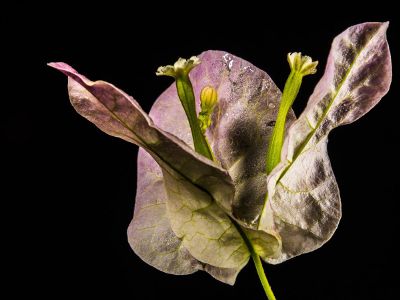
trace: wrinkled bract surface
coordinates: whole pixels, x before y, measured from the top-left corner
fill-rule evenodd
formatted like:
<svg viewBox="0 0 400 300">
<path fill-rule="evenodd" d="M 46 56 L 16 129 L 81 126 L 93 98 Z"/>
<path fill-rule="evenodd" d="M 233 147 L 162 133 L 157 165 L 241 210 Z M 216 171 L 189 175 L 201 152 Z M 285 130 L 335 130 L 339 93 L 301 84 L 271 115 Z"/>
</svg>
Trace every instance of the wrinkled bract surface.
<svg viewBox="0 0 400 300">
<path fill-rule="evenodd" d="M 279 107 L 281 93 L 268 74 L 246 61 L 223 51 L 207 51 L 199 56 L 202 63 L 191 72 L 190 76 L 196 98 L 198 110 L 200 106 L 199 97 L 202 87 L 211 86 L 217 90 L 218 96 L 218 104 L 214 111 L 212 124 L 207 133 L 207 138 L 216 157 L 221 166 L 228 171 L 235 185 L 235 196 L 228 209 L 238 219 L 253 229 L 257 229 L 257 222 L 264 203 L 267 186 L 265 184 L 267 176 L 265 172 L 265 158 L 270 137 Z M 192 139 L 189 125 L 177 95 L 175 86 L 173 83 L 157 100 L 150 112 L 150 117 L 158 126 L 182 139 L 186 143 L 192 146 Z M 295 118 L 291 110 L 288 116 L 288 127 Z"/>
<path fill-rule="evenodd" d="M 386 38 L 387 23 L 365 23 L 351 27 L 334 39 L 327 63 L 326 70 L 310 98 L 305 110 L 289 130 L 282 150 L 281 163 L 274 170 L 268 180 L 268 202 L 264 212 L 265 216 L 260 223 L 260 229 L 272 227 L 279 232 L 283 243 L 282 256 L 270 262 L 280 262 L 292 257 L 318 248 L 333 235 L 341 216 L 340 195 L 327 153 L 327 137 L 330 131 L 336 127 L 353 122 L 370 110 L 388 91 L 391 80 L 391 65 L 390 54 Z M 356 201 L 355 198 L 347 201 Z"/>
<path fill-rule="evenodd" d="M 212 116 L 212 124 L 206 134 L 217 161 L 213 162 L 194 152 L 190 128 L 173 83 L 157 100 L 148 116 L 135 100 L 111 84 L 101 81 L 92 82 L 64 63 L 49 64 L 69 76 L 69 95 L 72 104 L 77 111 L 105 132 L 140 146 L 138 161 L 138 181 L 134 216 L 128 230 L 129 243 L 136 253 L 146 262 L 164 272 L 175 274 L 189 274 L 199 270 L 205 270 L 217 279 L 230 284 L 234 283 L 237 275 L 248 261 L 250 253 L 243 238 L 243 231 L 259 255 L 267 262 L 279 263 L 294 256 L 314 250 L 331 238 L 341 217 L 340 195 L 327 153 L 327 136 L 333 128 L 355 121 L 371 109 L 388 90 L 391 80 L 391 65 L 389 49 L 386 40 L 387 23 L 364 23 L 349 28 L 334 40 L 324 75 L 312 94 L 305 110 L 296 121 L 292 111 L 288 115 L 287 130 L 280 163 L 268 176 L 265 171 L 265 156 L 279 106 L 281 93 L 269 76 L 248 62 L 223 51 L 207 51 L 199 56 L 201 63 L 190 74 L 197 102 L 203 86 L 212 86 L 218 91 L 219 101 Z"/>
</svg>

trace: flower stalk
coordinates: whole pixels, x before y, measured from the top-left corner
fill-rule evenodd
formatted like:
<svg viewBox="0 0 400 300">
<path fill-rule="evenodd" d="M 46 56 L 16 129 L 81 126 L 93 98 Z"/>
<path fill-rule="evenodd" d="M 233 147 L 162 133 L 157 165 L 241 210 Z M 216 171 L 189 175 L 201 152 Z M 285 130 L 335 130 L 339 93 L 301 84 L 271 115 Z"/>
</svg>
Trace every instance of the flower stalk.
<svg viewBox="0 0 400 300">
<path fill-rule="evenodd" d="M 276 300 L 276 297 L 275 297 L 271 287 L 265 274 L 260 257 L 254 250 L 252 251 L 251 252 L 251 256 L 255 265 L 257 273 L 262 285 L 268 300 Z"/>
<path fill-rule="evenodd" d="M 268 300 L 276 300 L 276 297 L 275 297 L 271 287 L 265 273 L 262 263 L 262 261 L 254 248 L 253 244 L 244 231 L 239 225 L 236 221 L 231 218 L 232 222 L 236 228 L 239 232 L 245 243 L 250 253 L 251 257 L 253 261 L 259 278 L 263 288 Z"/>
<path fill-rule="evenodd" d="M 271 173 L 275 166 L 279 164 L 285 132 L 286 117 L 296 98 L 300 89 L 303 77 L 310 74 L 314 74 L 316 71 L 316 67 L 319 61 L 314 61 L 308 56 L 302 56 L 301 53 L 288 53 L 288 61 L 291 71 L 285 85 L 282 95 L 281 102 L 270 142 L 269 142 L 266 160 L 266 170 L 267 174 Z"/>
<path fill-rule="evenodd" d="M 197 57 L 192 57 L 188 60 L 180 58 L 178 60 L 174 65 L 170 65 L 158 68 L 156 75 L 160 76 L 164 75 L 174 77 L 178 95 L 187 117 L 191 130 L 195 151 L 213 161 L 213 156 L 209 146 L 201 129 L 197 118 L 195 98 L 192 85 L 189 76 L 189 72 L 201 62 Z"/>
</svg>

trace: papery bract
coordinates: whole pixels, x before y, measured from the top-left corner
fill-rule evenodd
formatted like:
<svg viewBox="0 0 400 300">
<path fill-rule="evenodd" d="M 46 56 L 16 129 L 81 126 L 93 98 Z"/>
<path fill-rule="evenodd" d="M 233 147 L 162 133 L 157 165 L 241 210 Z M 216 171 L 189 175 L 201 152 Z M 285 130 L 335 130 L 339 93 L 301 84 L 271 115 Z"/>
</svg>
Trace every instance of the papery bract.
<svg viewBox="0 0 400 300">
<path fill-rule="evenodd" d="M 333 235 L 341 216 L 341 207 L 339 191 L 330 163 L 327 151 L 327 137 L 330 131 L 336 127 L 353 122 L 369 111 L 388 92 L 391 81 L 391 64 L 390 53 L 386 38 L 387 23 L 363 23 L 349 28 L 334 39 L 327 63 L 325 72 L 312 94 L 304 111 L 296 122 L 289 129 L 281 155 L 281 164 L 276 167 L 268 180 L 268 200 L 259 228 L 263 229 L 271 227 L 279 231 L 283 244 L 281 258 L 270 262 L 281 262 L 293 256 L 314 250 L 322 245 Z"/>
<path fill-rule="evenodd" d="M 334 40 L 324 75 L 316 87 L 305 110 L 296 121 L 292 110 L 287 117 L 287 132 L 281 155 L 281 161 L 267 177 L 265 169 L 265 156 L 279 106 L 281 93 L 267 74 L 244 60 L 222 51 L 206 51 L 198 57 L 202 63 L 191 71 L 190 76 L 199 110 L 199 95 L 203 87 L 210 86 L 217 90 L 219 100 L 213 112 L 211 125 L 205 132 L 217 162 L 213 162 L 194 152 L 190 128 L 177 95 L 175 85 L 171 85 L 156 101 L 148 116 L 134 99 L 111 84 L 101 81 L 92 82 L 64 63 L 49 64 L 69 76 L 69 92 L 71 103 L 78 112 L 108 134 L 119 137 L 140 146 L 138 161 L 138 182 L 134 217 L 128 229 L 128 239 L 135 252 L 145 261 L 162 271 L 174 274 L 189 274 L 202 269 L 221 281 L 233 284 L 238 273 L 249 260 L 250 251 L 242 235 L 246 235 L 256 252 L 267 262 L 278 263 L 292 257 L 318 248 L 333 235 L 341 216 L 339 192 L 327 154 L 327 134 L 335 127 L 353 122 L 372 108 L 388 90 L 391 80 L 391 61 L 385 34 L 388 23 L 364 23 L 349 28 Z"/>
</svg>

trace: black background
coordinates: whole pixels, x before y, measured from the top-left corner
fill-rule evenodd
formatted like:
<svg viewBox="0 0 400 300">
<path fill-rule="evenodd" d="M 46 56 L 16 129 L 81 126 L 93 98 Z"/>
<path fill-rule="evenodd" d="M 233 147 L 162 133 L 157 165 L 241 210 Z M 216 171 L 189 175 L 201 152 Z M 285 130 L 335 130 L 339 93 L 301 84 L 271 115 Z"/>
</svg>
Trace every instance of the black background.
<svg viewBox="0 0 400 300">
<path fill-rule="evenodd" d="M 89 9 L 70 3 L 54 3 L 52 7 L 26 6 L 3 11 L 1 19 L 3 62 L 2 128 L 3 162 L 6 178 L 3 182 L 4 248 L 8 251 L 5 260 L 10 266 L 7 270 L 7 284 L 15 295 L 23 294 L 55 299 L 64 297 L 94 299 L 104 296 L 109 299 L 215 299 L 225 297 L 229 299 L 263 299 L 263 292 L 251 262 L 240 274 L 234 287 L 219 283 L 203 272 L 187 276 L 175 276 L 162 273 L 144 263 L 133 252 L 127 243 L 126 229 L 132 217 L 135 193 L 137 147 L 106 135 L 75 113 L 68 101 L 65 76 L 45 66 L 48 61 L 65 61 L 91 79 L 102 79 L 113 83 L 137 99 L 147 112 L 156 98 L 172 81 L 168 78 L 159 78 L 154 75 L 157 66 L 173 63 L 179 56 L 188 57 L 209 49 L 226 50 L 249 61 L 268 73 L 281 89 L 288 74 L 287 52 L 300 51 L 320 61 L 318 74 L 306 78 L 294 107 L 298 116 L 313 88 L 322 74 L 332 39 L 349 26 L 366 21 L 391 21 L 388 33 L 394 68 L 394 76 L 391 91 L 366 117 L 349 126 L 339 128 L 330 135 L 329 153 L 341 192 L 343 207 L 343 218 L 334 237 L 320 249 L 277 266 L 266 266 L 266 272 L 278 299 L 395 299 L 396 290 L 398 219 L 396 211 L 398 175 L 390 175 L 397 166 L 397 153 L 399 93 L 398 83 L 399 21 L 392 8 L 382 4 L 364 9 L 346 6 L 339 15 L 334 4 L 326 3 L 317 7 L 300 4 L 277 9 L 228 4 L 220 10 L 211 4 L 198 3 L 196 8 L 173 6 L 160 8 L 154 3 L 148 8 L 120 7 L 112 3 L 93 6 Z"/>
</svg>

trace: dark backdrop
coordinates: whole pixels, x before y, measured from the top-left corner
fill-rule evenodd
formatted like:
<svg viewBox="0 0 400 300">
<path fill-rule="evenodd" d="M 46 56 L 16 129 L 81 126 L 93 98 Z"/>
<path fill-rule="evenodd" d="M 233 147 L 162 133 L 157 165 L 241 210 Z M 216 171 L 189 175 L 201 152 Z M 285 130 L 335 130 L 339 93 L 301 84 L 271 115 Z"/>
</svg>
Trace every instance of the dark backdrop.
<svg viewBox="0 0 400 300">
<path fill-rule="evenodd" d="M 399 47 L 399 20 L 391 7 L 376 4 L 365 12 L 356 8 L 342 7 L 342 15 L 329 3 L 316 7 L 300 4 L 275 10 L 254 6 L 236 6 L 227 3 L 221 12 L 212 5 L 198 4 L 197 8 L 164 7 L 155 12 L 156 4 L 147 9 L 120 7 L 109 3 L 88 9 L 65 2 L 48 7 L 26 6 L 3 11 L 1 27 L 3 34 L 3 86 L 2 143 L 5 172 L 3 205 L 12 207 L 3 210 L 5 217 L 4 235 L 7 239 L 4 246 L 10 253 L 4 258 L 11 266 L 6 273 L 14 294 L 24 293 L 57 299 L 64 297 L 94 299 L 104 296 L 109 299 L 215 299 L 225 297 L 231 299 L 263 299 L 263 293 L 251 262 L 241 273 L 234 287 L 219 283 L 203 272 L 187 276 L 175 276 L 162 273 L 144 263 L 133 252 L 127 243 L 126 229 L 132 217 L 135 194 L 137 147 L 118 139 L 107 136 L 74 112 L 68 101 L 65 77 L 46 66 L 47 61 L 65 61 L 92 79 L 102 79 L 113 83 L 137 99 L 147 112 L 156 98 L 172 81 L 168 78 L 159 78 L 154 75 L 157 66 L 173 63 L 178 56 L 188 57 L 209 49 L 225 50 L 246 59 L 268 73 L 281 89 L 289 72 L 285 54 L 294 51 L 301 51 L 320 61 L 318 74 L 306 78 L 294 109 L 299 114 L 312 90 L 322 74 L 332 39 L 349 26 L 366 21 L 391 21 L 388 36 L 393 58 L 394 74 L 392 89 L 382 102 L 365 117 L 351 125 L 339 128 L 330 135 L 329 153 L 341 192 L 343 207 L 343 218 L 334 237 L 320 249 L 277 266 L 266 266 L 266 272 L 278 299 L 396 299 L 397 250 L 395 244 L 398 234 L 397 200 L 398 175 L 391 175 L 397 165 L 398 109 L 399 94 L 397 70 Z"/>
</svg>

